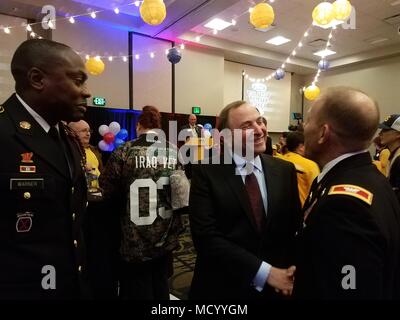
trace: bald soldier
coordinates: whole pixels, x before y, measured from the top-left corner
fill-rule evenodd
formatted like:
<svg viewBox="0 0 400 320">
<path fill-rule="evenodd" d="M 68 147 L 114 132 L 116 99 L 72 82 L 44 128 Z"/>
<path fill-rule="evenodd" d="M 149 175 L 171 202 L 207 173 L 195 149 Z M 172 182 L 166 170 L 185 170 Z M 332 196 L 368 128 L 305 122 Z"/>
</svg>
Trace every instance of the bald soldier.
<svg viewBox="0 0 400 320">
<path fill-rule="evenodd" d="M 0 165 L 0 185 L 1 203 L 0 226 L 0 299 L 69 299 L 87 296 L 86 276 L 85 249 L 81 225 L 86 205 L 86 183 L 83 165 L 83 151 L 74 135 L 63 123 L 82 119 L 86 110 L 86 99 L 91 96 L 86 87 L 87 74 L 82 59 L 69 47 L 63 44 L 43 39 L 24 41 L 15 51 L 11 64 L 11 71 L 15 81 L 15 92 L 0 108 L 0 144 L 3 150 Z"/>
<path fill-rule="evenodd" d="M 377 104 L 363 92 L 347 87 L 330 88 L 312 104 L 304 125 L 305 143 L 305 156 L 319 164 L 322 172 L 315 180 L 304 206 L 304 226 L 298 233 L 299 251 L 294 286 L 294 297 L 302 299 L 390 299 L 399 298 L 400 254 L 400 209 L 395 196 L 387 180 L 372 163 L 368 148 L 377 129 L 379 120 L 379 112 Z"/>
</svg>

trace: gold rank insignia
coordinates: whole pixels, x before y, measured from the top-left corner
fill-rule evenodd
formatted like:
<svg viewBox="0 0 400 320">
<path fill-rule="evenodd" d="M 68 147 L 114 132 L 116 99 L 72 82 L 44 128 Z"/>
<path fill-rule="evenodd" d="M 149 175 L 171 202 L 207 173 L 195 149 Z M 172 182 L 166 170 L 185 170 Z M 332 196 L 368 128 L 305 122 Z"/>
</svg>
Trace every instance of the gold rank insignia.
<svg viewBox="0 0 400 320">
<path fill-rule="evenodd" d="M 19 124 L 20 127 L 24 129 L 29 130 L 31 128 L 31 124 L 29 122 L 25 121 L 21 121 Z"/>
<path fill-rule="evenodd" d="M 0 114 L 4 112 L 5 110 L 3 106 L 0 106 Z"/>
<path fill-rule="evenodd" d="M 370 205 L 372 204 L 373 194 L 367 190 L 358 186 L 345 184 L 343 185 L 336 185 L 331 187 L 329 191 L 328 195 L 346 195 L 350 196 L 355 197 L 365 202 Z"/>
</svg>

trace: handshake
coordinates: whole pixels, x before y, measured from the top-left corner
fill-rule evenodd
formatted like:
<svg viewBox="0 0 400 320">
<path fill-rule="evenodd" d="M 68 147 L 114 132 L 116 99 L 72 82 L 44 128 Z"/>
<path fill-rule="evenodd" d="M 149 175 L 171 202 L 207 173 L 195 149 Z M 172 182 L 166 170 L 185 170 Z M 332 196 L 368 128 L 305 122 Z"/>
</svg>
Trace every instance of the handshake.
<svg viewBox="0 0 400 320">
<path fill-rule="evenodd" d="M 294 274 L 296 270 L 296 266 L 292 266 L 287 269 L 283 269 L 272 267 L 271 268 L 269 275 L 267 279 L 267 284 L 274 288 L 277 293 L 281 293 L 285 296 L 289 296 L 292 294 L 294 278 Z"/>
</svg>

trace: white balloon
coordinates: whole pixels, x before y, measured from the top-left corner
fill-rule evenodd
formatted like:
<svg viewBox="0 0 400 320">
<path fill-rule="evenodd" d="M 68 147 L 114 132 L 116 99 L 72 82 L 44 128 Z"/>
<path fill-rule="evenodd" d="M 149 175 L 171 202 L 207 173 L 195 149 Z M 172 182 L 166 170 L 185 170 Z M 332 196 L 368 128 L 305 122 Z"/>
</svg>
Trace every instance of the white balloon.
<svg viewBox="0 0 400 320">
<path fill-rule="evenodd" d="M 114 121 L 115 122 L 111 122 L 109 126 L 110 131 L 115 135 L 119 132 L 121 128 L 119 123 Z"/>
<path fill-rule="evenodd" d="M 104 151 L 108 151 L 109 147 L 109 146 L 104 140 L 100 140 L 102 141 L 99 141 L 98 146 L 100 150 Z"/>
<path fill-rule="evenodd" d="M 107 133 L 111 131 L 110 130 L 108 126 L 103 124 L 103 125 L 100 126 L 98 130 L 98 131 L 101 136 L 103 136 Z"/>
</svg>

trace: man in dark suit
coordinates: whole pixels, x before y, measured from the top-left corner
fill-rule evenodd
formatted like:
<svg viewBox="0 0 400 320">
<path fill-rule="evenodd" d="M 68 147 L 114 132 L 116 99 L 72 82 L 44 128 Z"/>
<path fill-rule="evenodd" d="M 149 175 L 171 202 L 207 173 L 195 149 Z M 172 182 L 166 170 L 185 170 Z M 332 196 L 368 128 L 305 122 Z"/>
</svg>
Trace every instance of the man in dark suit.
<svg viewBox="0 0 400 320">
<path fill-rule="evenodd" d="M 298 234 L 299 246 L 298 259 L 294 287 L 294 296 L 301 299 L 388 299 L 399 298 L 400 256 L 400 209 L 395 196 L 387 180 L 375 167 L 367 150 L 377 129 L 379 118 L 379 111 L 375 102 L 363 92 L 345 87 L 329 88 L 326 93 L 316 100 L 309 110 L 307 120 L 304 126 L 306 156 L 318 163 L 322 171 L 315 180 L 304 206 L 304 225 Z"/>
<path fill-rule="evenodd" d="M 76 121 L 82 118 L 86 109 L 86 99 L 90 97 L 85 84 L 87 77 L 83 61 L 70 47 L 53 41 L 41 39 L 24 41 L 17 49 L 12 59 L 11 69 L 15 82 L 16 91 L 0 108 L 0 142 L 4 151 L 0 165 L 1 212 L 0 221 L 0 299 L 31 299 L 76 298 L 85 293 L 85 253 L 82 235 L 81 224 L 86 204 L 86 183 L 83 165 L 83 151 L 72 133 L 61 121 Z"/>
<path fill-rule="evenodd" d="M 222 155 L 221 164 L 194 165 L 190 198 L 190 219 L 192 235 L 197 257 L 190 295 L 190 299 L 259 299 L 280 297 L 279 293 L 289 295 L 292 289 L 295 233 L 301 220 L 300 206 L 295 169 L 292 164 L 263 154 L 266 144 L 267 131 L 262 117 L 256 108 L 243 101 L 237 101 L 226 106 L 219 116 L 219 129 L 224 136 L 223 144 L 228 150 Z M 235 130 L 233 144 L 228 137 Z M 251 150 L 244 158 L 244 149 Z"/>
<path fill-rule="evenodd" d="M 196 137 L 200 138 L 201 136 L 201 134 L 202 126 L 198 125 L 197 123 L 197 119 L 196 115 L 192 114 L 190 114 L 188 118 L 188 124 L 185 125 L 181 127 L 181 130 L 190 130 L 192 131 L 190 136 L 192 137 Z"/>
</svg>

